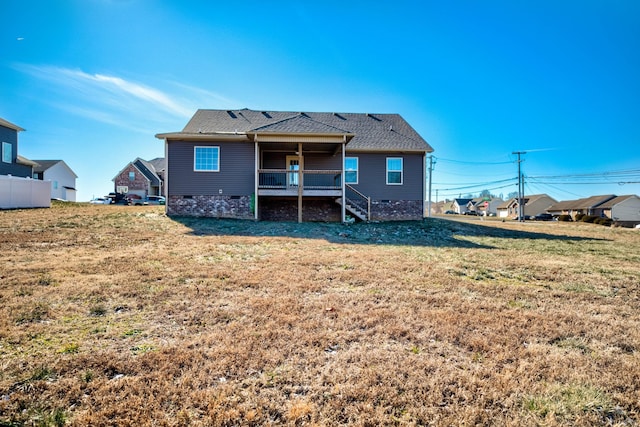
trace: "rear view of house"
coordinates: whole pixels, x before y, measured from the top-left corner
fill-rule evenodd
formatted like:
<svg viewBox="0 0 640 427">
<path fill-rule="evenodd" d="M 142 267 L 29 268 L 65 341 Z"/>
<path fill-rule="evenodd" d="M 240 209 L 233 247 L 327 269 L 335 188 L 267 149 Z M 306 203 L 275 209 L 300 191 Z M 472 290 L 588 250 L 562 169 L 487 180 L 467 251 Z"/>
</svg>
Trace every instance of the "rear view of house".
<svg viewBox="0 0 640 427">
<path fill-rule="evenodd" d="M 308 221 L 345 221 L 348 215 L 365 220 L 407 220 L 420 219 L 424 217 L 426 154 L 434 150 L 401 116 L 394 114 L 277 112 L 244 110 L 198 110 L 182 131 L 155 135 L 165 141 L 167 214 L 267 220 Z"/>
</svg>

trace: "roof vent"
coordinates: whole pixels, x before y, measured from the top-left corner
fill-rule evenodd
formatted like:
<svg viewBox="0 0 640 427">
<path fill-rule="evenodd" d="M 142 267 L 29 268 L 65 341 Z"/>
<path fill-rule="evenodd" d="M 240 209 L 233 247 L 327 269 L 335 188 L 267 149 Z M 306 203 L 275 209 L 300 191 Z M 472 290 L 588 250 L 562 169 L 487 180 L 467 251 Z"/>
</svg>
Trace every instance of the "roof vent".
<svg viewBox="0 0 640 427">
<path fill-rule="evenodd" d="M 271 119 L 272 117 L 268 112 L 264 111 L 262 111 L 263 116 L 267 118 Z"/>
<path fill-rule="evenodd" d="M 393 126 L 391 125 L 389 125 L 389 131 L 393 131 Z"/>
<path fill-rule="evenodd" d="M 237 117 L 233 111 L 229 110 L 227 110 L 228 115 L 232 118 L 234 119 L 238 118 Z"/>
</svg>

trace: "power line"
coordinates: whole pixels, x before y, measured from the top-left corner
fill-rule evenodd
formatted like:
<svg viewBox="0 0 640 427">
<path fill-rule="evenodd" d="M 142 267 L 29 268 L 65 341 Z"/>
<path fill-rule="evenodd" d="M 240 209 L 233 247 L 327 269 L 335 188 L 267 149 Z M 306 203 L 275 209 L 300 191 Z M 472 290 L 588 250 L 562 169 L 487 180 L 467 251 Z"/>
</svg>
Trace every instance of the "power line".
<svg viewBox="0 0 640 427">
<path fill-rule="evenodd" d="M 438 157 L 437 158 L 438 160 L 447 162 L 459 164 L 480 165 L 494 165 L 505 164 L 509 164 L 513 163 L 513 161 L 493 162 L 481 162 L 463 161 L 450 159 L 446 159 Z"/>
<path fill-rule="evenodd" d="M 461 187 L 447 188 L 438 190 L 442 191 L 462 190 L 480 187 L 484 187 L 496 184 L 513 181 L 518 178 L 510 178 L 508 179 L 500 180 L 482 183 L 470 185 L 466 185 Z M 437 183 L 433 183 L 439 185 L 444 185 Z"/>
</svg>

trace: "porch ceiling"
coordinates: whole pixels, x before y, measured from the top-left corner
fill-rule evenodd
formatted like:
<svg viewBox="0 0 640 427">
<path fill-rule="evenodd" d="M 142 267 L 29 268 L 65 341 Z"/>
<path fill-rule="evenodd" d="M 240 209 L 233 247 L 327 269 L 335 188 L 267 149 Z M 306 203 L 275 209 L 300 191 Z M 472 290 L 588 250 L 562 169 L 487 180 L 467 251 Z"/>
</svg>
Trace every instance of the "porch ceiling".
<svg viewBox="0 0 640 427">
<path fill-rule="evenodd" d="M 341 144 L 331 143 L 303 143 L 302 146 L 303 155 L 308 152 L 319 153 L 332 153 L 339 152 Z M 261 151 L 277 151 L 296 152 L 298 149 L 298 143 L 288 143 L 282 142 L 268 143 L 260 142 L 259 147 Z"/>
</svg>

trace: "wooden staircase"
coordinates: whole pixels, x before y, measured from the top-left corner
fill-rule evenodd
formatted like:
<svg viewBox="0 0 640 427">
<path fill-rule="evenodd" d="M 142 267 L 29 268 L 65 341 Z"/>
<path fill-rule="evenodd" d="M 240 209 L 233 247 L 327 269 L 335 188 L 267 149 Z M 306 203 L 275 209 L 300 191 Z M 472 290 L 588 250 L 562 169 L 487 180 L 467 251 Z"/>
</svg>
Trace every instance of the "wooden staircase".
<svg viewBox="0 0 640 427">
<path fill-rule="evenodd" d="M 359 192 L 349 185 L 345 185 L 346 200 L 345 209 L 349 213 L 362 221 L 369 221 L 371 216 L 371 208 L 370 210 L 371 203 L 370 198 Z M 342 205 L 343 201 L 342 196 L 336 200 L 336 203 Z"/>
</svg>

